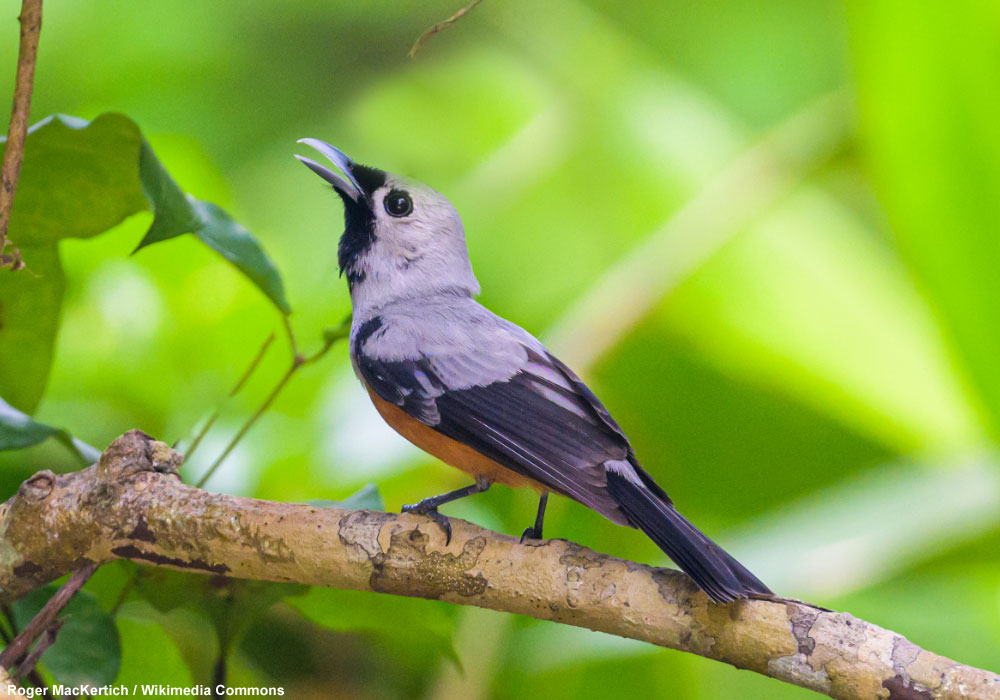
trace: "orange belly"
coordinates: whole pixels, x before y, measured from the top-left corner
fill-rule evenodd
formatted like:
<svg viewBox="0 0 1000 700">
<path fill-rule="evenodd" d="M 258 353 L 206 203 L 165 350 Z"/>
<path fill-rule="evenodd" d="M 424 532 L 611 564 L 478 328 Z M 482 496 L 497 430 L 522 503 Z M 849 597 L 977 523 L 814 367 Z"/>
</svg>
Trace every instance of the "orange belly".
<svg viewBox="0 0 1000 700">
<path fill-rule="evenodd" d="M 368 388 L 369 394 L 376 408 L 385 421 L 402 436 L 421 449 L 444 462 L 477 478 L 517 488 L 530 487 L 542 492 L 551 490 L 542 484 L 505 467 L 475 450 L 444 435 L 414 418 L 397 406 L 384 400 Z"/>
</svg>

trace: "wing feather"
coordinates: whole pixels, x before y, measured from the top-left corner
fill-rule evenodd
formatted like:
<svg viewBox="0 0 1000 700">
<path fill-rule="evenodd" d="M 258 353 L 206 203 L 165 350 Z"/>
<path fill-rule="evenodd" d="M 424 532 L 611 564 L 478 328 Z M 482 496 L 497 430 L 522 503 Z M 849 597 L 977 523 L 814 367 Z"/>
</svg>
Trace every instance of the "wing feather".
<svg viewBox="0 0 1000 700">
<path fill-rule="evenodd" d="M 627 459 L 632 451 L 627 439 L 599 401 L 574 374 L 542 348 L 522 345 L 524 360 L 521 368 L 505 379 L 474 386 L 465 380 L 460 388 L 451 388 L 457 377 L 468 378 L 468 369 L 481 365 L 485 358 L 470 358 L 463 354 L 440 355 L 409 360 L 383 360 L 360 351 L 354 358 L 363 380 L 383 399 L 392 402 L 417 419 L 441 433 L 472 448 L 508 468 L 571 497 L 624 525 L 629 523 L 607 491 L 604 462 Z"/>
</svg>

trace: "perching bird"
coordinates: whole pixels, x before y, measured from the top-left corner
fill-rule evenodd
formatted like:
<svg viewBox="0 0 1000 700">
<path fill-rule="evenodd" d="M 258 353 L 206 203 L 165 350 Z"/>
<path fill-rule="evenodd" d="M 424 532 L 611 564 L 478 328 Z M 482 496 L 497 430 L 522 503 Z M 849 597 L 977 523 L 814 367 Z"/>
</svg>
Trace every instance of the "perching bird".
<svg viewBox="0 0 1000 700">
<path fill-rule="evenodd" d="M 356 163 L 333 146 L 315 139 L 301 139 L 331 160 L 341 175 L 302 155 L 296 157 L 333 187 L 345 205 L 345 230 L 339 242 L 339 268 L 348 281 L 353 310 L 349 352 L 356 372 L 384 420 L 409 441 L 448 464 L 472 475 L 475 484 L 402 508 L 434 518 L 450 537 L 450 523 L 437 509 L 442 504 L 486 490 L 494 483 L 536 489 L 541 494 L 536 520 L 523 537 L 540 539 L 548 493 L 554 492 L 576 500 L 618 524 L 640 528 L 717 603 L 772 593 L 760 580 L 680 515 L 665 492 L 641 466 L 623 430 L 589 388 L 527 331 L 489 311 L 474 299 L 481 289 L 470 264 L 460 215 L 445 196 L 418 182 Z"/>
</svg>

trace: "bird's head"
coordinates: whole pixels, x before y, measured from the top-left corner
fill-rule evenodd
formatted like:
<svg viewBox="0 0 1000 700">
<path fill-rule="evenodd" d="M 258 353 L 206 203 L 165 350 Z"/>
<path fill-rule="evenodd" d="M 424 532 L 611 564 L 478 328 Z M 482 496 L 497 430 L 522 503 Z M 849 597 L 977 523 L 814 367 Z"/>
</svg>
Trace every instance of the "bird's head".
<svg viewBox="0 0 1000 700">
<path fill-rule="evenodd" d="M 345 229 L 339 244 L 338 255 L 341 274 L 347 277 L 355 310 L 360 305 L 374 307 L 399 298 L 451 291 L 469 295 L 478 294 L 479 288 L 469 261 L 461 219 L 455 208 L 444 196 L 422 183 L 356 163 L 337 148 L 317 139 L 306 138 L 299 141 L 319 151 L 337 167 L 338 173 L 309 158 L 296 155 L 299 160 L 333 187 L 343 202 L 345 214 Z"/>
</svg>

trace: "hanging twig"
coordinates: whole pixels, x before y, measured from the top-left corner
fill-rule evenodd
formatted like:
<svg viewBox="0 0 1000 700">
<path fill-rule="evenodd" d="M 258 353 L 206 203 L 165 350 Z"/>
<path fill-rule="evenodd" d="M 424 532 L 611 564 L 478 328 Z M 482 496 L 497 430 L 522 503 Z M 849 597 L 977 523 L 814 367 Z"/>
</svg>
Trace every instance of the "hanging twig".
<svg viewBox="0 0 1000 700">
<path fill-rule="evenodd" d="M 427 30 L 418 38 L 409 52 L 408 57 L 413 60 L 424 44 L 430 37 L 444 29 L 448 28 L 473 9 L 482 1 L 480 0 L 473 0 L 469 4 L 458 11 L 448 18 L 434 25 Z"/>
<path fill-rule="evenodd" d="M 17 270 L 24 267 L 19 252 L 15 247 L 10 254 L 3 253 L 7 243 L 7 233 L 22 162 L 29 120 L 35 68 L 42 17 L 42 0 L 23 0 L 21 13 L 19 19 L 21 25 L 19 50 L 12 111 L 3 160 L 0 169 L 0 266 Z"/>
</svg>

